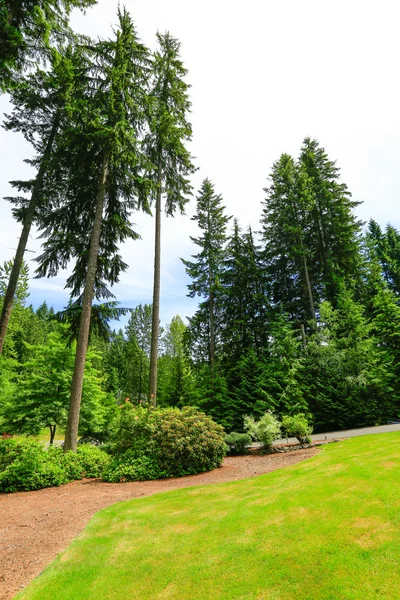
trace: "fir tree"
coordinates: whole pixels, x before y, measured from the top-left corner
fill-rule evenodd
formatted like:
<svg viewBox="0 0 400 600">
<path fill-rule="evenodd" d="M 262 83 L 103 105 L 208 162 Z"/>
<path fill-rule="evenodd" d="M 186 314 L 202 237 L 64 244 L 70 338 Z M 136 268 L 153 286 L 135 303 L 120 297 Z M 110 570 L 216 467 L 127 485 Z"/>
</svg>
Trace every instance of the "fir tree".
<svg viewBox="0 0 400 600">
<path fill-rule="evenodd" d="M 77 8 L 83 10 L 95 4 L 97 0 L 28 0 L 0 0 L 0 91 L 6 91 L 15 86 L 21 73 L 34 64 L 51 56 L 55 44 L 57 45 L 72 34 L 69 28 L 69 16 L 72 9 Z"/>
<path fill-rule="evenodd" d="M 159 330 L 161 259 L 161 217 L 162 199 L 165 198 L 165 213 L 171 217 L 178 209 L 182 214 L 192 189 L 187 176 L 195 171 L 190 154 L 185 145 L 191 139 L 192 129 L 187 117 L 190 107 L 188 92 L 189 85 L 185 81 L 186 71 L 180 58 L 180 43 L 168 33 L 163 34 L 157 33 L 159 50 L 155 52 L 153 62 L 153 77 L 149 105 L 149 134 L 145 137 L 144 146 L 148 157 L 154 167 L 150 173 L 153 184 L 155 204 L 155 240 L 152 330 L 152 336 L 150 360 L 149 399 L 156 406 L 157 386 L 157 369 Z"/>
<path fill-rule="evenodd" d="M 139 206 L 146 208 L 147 184 L 142 175 L 144 160 L 140 150 L 138 137 L 145 122 L 144 106 L 148 68 L 148 51 L 138 40 L 134 26 L 128 13 L 119 11 L 119 27 L 113 40 L 99 42 L 91 48 L 86 77 L 90 82 L 84 95 L 77 96 L 72 107 L 72 125 L 65 135 L 59 159 L 68 169 L 68 178 L 63 200 L 47 219 L 43 235 L 47 238 L 37 275 L 53 275 L 71 259 L 75 257 L 75 268 L 66 283 L 74 297 L 82 295 L 82 309 L 77 346 L 74 374 L 72 382 L 70 408 L 66 432 L 65 451 L 76 450 L 81 394 L 93 298 L 111 297 L 106 283 L 116 283 L 121 271 L 127 267 L 118 252 L 119 243 L 128 238 L 138 238 L 130 223 L 130 212 Z"/>
<path fill-rule="evenodd" d="M 212 372 L 215 368 L 216 360 L 216 350 L 218 346 L 220 335 L 220 309 L 218 304 L 220 295 L 220 283 L 223 267 L 227 225 L 230 218 L 224 214 L 225 209 L 222 203 L 222 197 L 216 194 L 211 180 L 205 179 L 197 197 L 197 210 L 192 219 L 196 221 L 201 233 L 199 237 L 191 237 L 192 242 L 200 247 L 200 252 L 192 257 L 192 261 L 181 259 L 192 282 L 188 285 L 189 297 L 199 296 L 203 299 L 194 317 L 189 320 L 189 338 L 200 348 L 198 349 L 208 362 Z"/>
</svg>

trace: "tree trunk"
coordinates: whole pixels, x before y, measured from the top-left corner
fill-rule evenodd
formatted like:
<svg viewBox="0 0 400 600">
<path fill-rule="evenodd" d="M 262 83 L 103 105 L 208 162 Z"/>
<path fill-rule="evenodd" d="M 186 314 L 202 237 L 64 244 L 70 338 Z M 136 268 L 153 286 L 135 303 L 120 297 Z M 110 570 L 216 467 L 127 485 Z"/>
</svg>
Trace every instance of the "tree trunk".
<svg viewBox="0 0 400 600">
<path fill-rule="evenodd" d="M 159 164 L 158 171 L 158 186 L 156 202 L 155 227 L 155 246 L 154 269 L 153 299 L 152 310 L 152 334 L 151 339 L 150 362 L 149 391 L 149 403 L 155 407 L 157 400 L 157 366 L 158 352 L 159 330 L 160 294 L 160 270 L 161 248 L 161 167 Z"/>
<path fill-rule="evenodd" d="M 80 410 L 85 363 L 89 338 L 90 322 L 97 266 L 104 203 L 105 191 L 108 169 L 109 154 L 105 153 L 103 159 L 93 229 L 90 244 L 87 273 L 82 303 L 82 308 L 76 352 L 73 377 L 72 381 L 70 402 L 64 447 L 65 453 L 69 450 L 76 452 Z"/>
<path fill-rule="evenodd" d="M 50 446 L 52 446 L 53 445 L 56 431 L 56 424 L 52 425 L 49 425 L 50 431 Z"/>
<path fill-rule="evenodd" d="M 302 255 L 303 261 L 304 275 L 307 292 L 310 307 L 310 311 L 313 322 L 313 330 L 316 326 L 316 319 L 315 310 L 312 291 L 309 275 L 307 262 L 306 257 L 303 249 L 303 257 Z"/>
<path fill-rule="evenodd" d="M 11 271 L 0 318 L 0 355 L 2 353 L 9 321 L 11 314 L 14 297 L 22 265 L 28 239 L 34 218 L 36 207 L 38 203 L 44 175 L 46 170 L 48 160 L 51 153 L 52 147 L 59 123 L 59 117 L 56 113 L 53 123 L 35 182 L 32 192 L 31 197 L 23 222 L 23 227 L 17 248 Z"/>
<path fill-rule="evenodd" d="M 214 372 L 215 362 L 215 338 L 214 315 L 214 295 L 212 282 L 212 278 L 211 267 L 209 269 L 209 294 L 210 292 L 209 301 L 209 317 L 210 339 L 210 365 L 212 373 Z"/>
</svg>

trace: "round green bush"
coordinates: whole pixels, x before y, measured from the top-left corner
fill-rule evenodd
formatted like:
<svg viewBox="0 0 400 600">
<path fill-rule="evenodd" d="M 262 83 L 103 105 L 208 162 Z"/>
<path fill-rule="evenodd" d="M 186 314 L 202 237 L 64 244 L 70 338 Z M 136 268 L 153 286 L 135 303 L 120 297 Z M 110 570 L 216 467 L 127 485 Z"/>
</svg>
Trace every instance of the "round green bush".
<svg viewBox="0 0 400 600">
<path fill-rule="evenodd" d="M 60 447 L 51 447 L 47 449 L 40 443 L 29 439 L 11 440 L 0 440 L 0 492 L 28 491 L 53 486 L 57 486 L 86 477 L 100 477 L 110 461 L 110 457 L 100 449 L 89 445 L 79 447 L 77 453 L 70 452 L 64 453 Z"/>
<path fill-rule="evenodd" d="M 154 414 L 154 428 L 151 439 L 153 455 L 157 458 L 161 470 L 166 472 L 170 476 L 182 476 L 211 470 L 220 466 L 227 450 L 224 440 L 224 432 L 223 427 L 215 423 L 212 419 L 196 409 L 191 407 L 186 407 L 181 410 L 174 408 L 165 409 Z"/>
<path fill-rule="evenodd" d="M 180 408 L 151 409 L 135 408 L 128 403 L 121 407 L 120 427 L 116 437 L 115 449 L 124 456 L 129 449 L 127 463 L 136 458 L 144 457 L 151 458 L 153 464 L 157 465 L 157 478 L 155 468 L 148 469 L 152 476 L 147 479 L 188 475 L 210 470 L 220 466 L 227 450 L 224 440 L 224 429 L 203 413 L 192 407 Z M 125 460 L 121 458 L 121 465 Z"/>
<path fill-rule="evenodd" d="M 252 442 L 252 438 L 250 434 L 246 433 L 231 432 L 225 436 L 225 442 L 229 449 L 229 453 L 235 455 L 241 455 L 246 454 Z"/>
</svg>

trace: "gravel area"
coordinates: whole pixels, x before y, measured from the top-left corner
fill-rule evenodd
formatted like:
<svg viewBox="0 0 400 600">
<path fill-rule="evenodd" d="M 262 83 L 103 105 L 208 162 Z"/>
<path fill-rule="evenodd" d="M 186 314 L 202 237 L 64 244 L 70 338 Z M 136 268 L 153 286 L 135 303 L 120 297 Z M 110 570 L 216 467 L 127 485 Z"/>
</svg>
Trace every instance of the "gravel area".
<svg viewBox="0 0 400 600">
<path fill-rule="evenodd" d="M 266 473 L 297 463 L 318 453 L 317 449 L 311 448 L 286 454 L 258 455 L 226 458 L 222 467 L 213 471 L 192 476 L 173 479 L 119 484 L 109 484 L 96 479 L 78 481 L 56 488 L 49 488 L 32 492 L 22 492 L 10 494 L 0 494 L 0 600 L 9 600 L 43 570 L 84 528 L 96 512 L 117 502 L 180 488 L 225 482 L 252 477 Z"/>
</svg>

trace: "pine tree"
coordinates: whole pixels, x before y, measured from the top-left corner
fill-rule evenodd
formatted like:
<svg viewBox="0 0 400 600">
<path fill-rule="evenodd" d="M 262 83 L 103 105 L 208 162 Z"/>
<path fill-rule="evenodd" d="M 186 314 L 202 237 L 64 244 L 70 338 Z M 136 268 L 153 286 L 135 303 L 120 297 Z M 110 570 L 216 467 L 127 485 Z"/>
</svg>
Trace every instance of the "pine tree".
<svg viewBox="0 0 400 600">
<path fill-rule="evenodd" d="M 22 267 L 27 243 L 32 226 L 35 222 L 40 227 L 42 217 L 45 211 L 49 212 L 48 198 L 53 188 L 54 180 L 62 179 L 62 168 L 52 160 L 60 129 L 66 126 L 67 116 L 67 107 L 73 84 L 74 75 L 80 68 L 80 55 L 68 49 L 62 54 L 54 52 L 52 60 L 52 70 L 48 72 L 38 70 L 25 79 L 12 93 L 11 100 L 14 105 L 13 113 L 6 119 L 5 128 L 22 134 L 32 144 L 36 154 L 35 159 L 26 161 L 37 169 L 36 178 L 28 182 L 16 181 L 10 183 L 19 190 L 30 193 L 29 200 L 20 196 L 8 198 L 15 206 L 14 214 L 23 225 L 11 271 L 0 317 L 0 353 L 2 352 L 20 272 Z"/>
<path fill-rule="evenodd" d="M 257 356 L 261 356 L 268 345 L 268 314 L 269 310 L 267 297 L 266 280 L 262 267 L 260 251 L 255 244 L 251 227 L 246 233 L 241 234 L 238 222 L 235 220 L 232 234 L 228 240 L 221 279 L 221 288 L 222 324 L 221 333 L 223 361 L 229 367 L 245 352 L 251 348 L 255 350 Z"/>
<path fill-rule="evenodd" d="M 368 259 L 377 261 L 380 266 L 382 275 L 389 286 L 391 290 L 393 290 L 397 296 L 400 296 L 400 234 L 392 225 L 388 224 L 384 233 L 380 226 L 375 220 L 371 219 L 368 225 L 368 229 L 366 233 L 366 240 Z"/>
<path fill-rule="evenodd" d="M 220 282 L 223 268 L 225 244 L 227 239 L 226 230 L 230 218 L 224 214 L 225 208 L 222 204 L 222 197 L 215 194 L 214 187 L 210 180 L 204 179 L 197 198 L 197 213 L 191 218 L 196 222 L 202 234 L 198 237 L 191 237 L 192 242 L 200 247 L 200 252 L 192 257 L 192 261 L 181 259 L 192 282 L 188 285 L 189 297 L 199 296 L 204 299 L 200 304 L 199 308 L 193 318 L 189 319 L 189 339 L 198 346 L 197 354 L 204 356 L 213 372 L 216 362 L 216 351 L 219 345 L 220 333 L 220 310 L 218 305 L 220 293 Z"/>
<path fill-rule="evenodd" d="M 71 259 L 75 257 L 75 268 L 66 283 L 74 297 L 82 295 L 82 309 L 64 450 L 76 450 L 81 394 L 93 298 L 111 297 L 106 283 L 116 283 L 121 271 L 127 267 L 118 252 L 118 244 L 129 238 L 138 238 L 130 223 L 130 212 L 139 206 L 145 208 L 148 183 L 143 177 L 144 159 L 140 150 L 138 137 L 145 123 L 146 80 L 149 66 L 148 51 L 138 40 L 132 21 L 128 13 L 118 11 L 119 27 L 113 40 L 99 42 L 90 48 L 90 58 L 85 76 L 90 81 L 85 94 L 75 98 L 71 107 L 72 125 L 63 138 L 59 159 L 68 169 L 67 185 L 61 205 L 47 218 L 43 235 L 47 238 L 39 263 L 38 275 L 53 275 Z"/>
<path fill-rule="evenodd" d="M 145 402 L 148 395 L 149 367 L 150 361 L 152 307 L 150 304 L 139 304 L 132 312 L 125 331 L 128 347 L 129 379 L 131 383 L 130 392 L 132 400 L 136 402 Z"/>
<path fill-rule="evenodd" d="M 299 160 L 308 178 L 307 186 L 309 195 L 309 208 L 310 214 L 307 247 L 312 248 L 313 259 L 310 274 L 311 279 L 323 286 L 322 298 L 334 303 L 343 279 L 357 291 L 360 284 L 360 267 L 361 263 L 360 248 L 360 238 L 362 222 L 355 218 L 354 209 L 361 203 L 352 200 L 346 184 L 340 181 L 340 171 L 335 162 L 329 159 L 324 149 L 319 144 L 317 140 L 306 138 L 301 149 Z"/>
<path fill-rule="evenodd" d="M 311 322 L 315 327 L 315 304 L 320 294 L 317 278 L 311 278 L 310 267 L 315 257 L 315 252 L 308 239 L 309 227 L 309 215 L 311 207 L 310 186 L 309 178 L 301 165 L 297 165 L 291 156 L 283 154 L 279 160 L 275 163 L 270 177 L 271 185 L 263 191 L 267 193 L 262 216 L 262 236 L 265 246 L 264 259 L 271 292 L 271 298 L 274 305 L 288 314 L 294 322 L 303 323 Z"/>
<path fill-rule="evenodd" d="M 149 385 L 149 400 L 156 406 L 157 386 L 157 369 L 159 329 L 161 262 L 161 207 L 163 196 L 165 200 L 165 213 L 171 217 L 178 209 L 182 214 L 192 189 L 187 177 L 195 171 L 190 154 L 185 145 L 191 138 L 192 129 L 187 117 L 190 107 L 188 92 L 189 85 L 185 81 L 186 71 L 180 58 L 180 43 L 168 33 L 163 34 L 157 33 L 159 50 L 155 52 L 153 62 L 153 78 L 149 106 L 149 134 L 145 137 L 144 146 L 148 157 L 154 167 L 150 173 L 154 185 L 155 207 L 155 240 L 152 330 Z"/>
<path fill-rule="evenodd" d="M 95 4 L 97 0 L 29 0 L 0 0 L 0 91 L 8 91 L 15 86 L 22 72 L 39 61 L 44 61 L 50 57 L 55 45 L 72 35 L 69 25 L 69 16 L 72 9 L 77 8 L 83 10 Z"/>
</svg>

